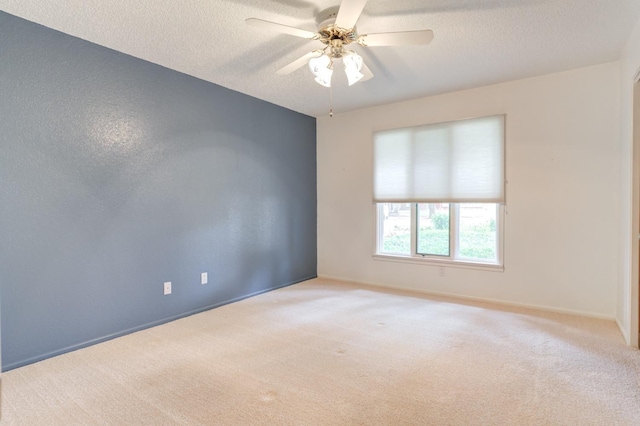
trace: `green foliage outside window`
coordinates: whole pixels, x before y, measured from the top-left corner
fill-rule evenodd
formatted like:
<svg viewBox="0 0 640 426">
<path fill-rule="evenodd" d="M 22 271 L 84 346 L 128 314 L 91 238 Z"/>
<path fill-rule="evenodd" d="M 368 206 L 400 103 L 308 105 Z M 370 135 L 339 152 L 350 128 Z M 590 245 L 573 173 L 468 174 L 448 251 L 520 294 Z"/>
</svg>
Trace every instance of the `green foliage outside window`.
<svg viewBox="0 0 640 426">
<path fill-rule="evenodd" d="M 460 254 L 461 258 L 486 259 L 490 260 L 496 258 L 495 223 L 495 219 L 483 224 L 477 224 L 460 230 L 459 240 Z M 439 218 L 433 221 L 434 227 L 421 227 L 419 232 L 421 236 L 417 250 L 418 253 L 436 253 L 446 255 L 448 252 L 448 240 L 449 236 L 448 227 L 448 215 L 435 215 L 432 220 L 439 216 L 446 217 L 446 227 L 443 229 L 439 229 Z M 391 253 L 409 253 L 410 249 L 411 237 L 408 229 L 405 231 L 399 230 L 391 235 L 385 236 L 383 243 L 383 251 Z"/>
</svg>

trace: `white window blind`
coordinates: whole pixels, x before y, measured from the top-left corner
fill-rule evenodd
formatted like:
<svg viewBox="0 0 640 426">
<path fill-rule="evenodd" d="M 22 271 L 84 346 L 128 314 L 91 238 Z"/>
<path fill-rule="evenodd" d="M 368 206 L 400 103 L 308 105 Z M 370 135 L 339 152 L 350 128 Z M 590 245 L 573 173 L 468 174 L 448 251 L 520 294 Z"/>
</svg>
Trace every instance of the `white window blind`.
<svg viewBox="0 0 640 426">
<path fill-rule="evenodd" d="M 384 131 L 374 133 L 374 202 L 452 202 L 465 203 L 470 202 L 505 203 L 505 146 L 504 139 L 505 115 L 494 116 Z"/>
</svg>

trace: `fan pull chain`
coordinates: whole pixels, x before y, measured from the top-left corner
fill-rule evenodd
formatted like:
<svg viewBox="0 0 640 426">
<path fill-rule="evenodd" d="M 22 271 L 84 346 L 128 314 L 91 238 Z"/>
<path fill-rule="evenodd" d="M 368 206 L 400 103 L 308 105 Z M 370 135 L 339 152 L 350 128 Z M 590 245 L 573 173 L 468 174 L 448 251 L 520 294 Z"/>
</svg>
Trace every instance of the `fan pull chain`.
<svg viewBox="0 0 640 426">
<path fill-rule="evenodd" d="M 332 119 L 333 115 L 333 95 L 332 86 L 329 87 L 330 93 L 330 108 L 329 115 Z"/>
</svg>

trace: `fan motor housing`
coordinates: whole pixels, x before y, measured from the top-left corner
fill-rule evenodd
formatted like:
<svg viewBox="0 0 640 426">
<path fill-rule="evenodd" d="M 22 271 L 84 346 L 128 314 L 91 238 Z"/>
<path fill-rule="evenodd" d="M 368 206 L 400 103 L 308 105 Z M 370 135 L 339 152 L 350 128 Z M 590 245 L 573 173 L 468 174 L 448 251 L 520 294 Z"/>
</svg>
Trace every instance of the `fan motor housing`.
<svg viewBox="0 0 640 426">
<path fill-rule="evenodd" d="M 321 28 L 318 32 L 319 36 L 319 40 L 323 43 L 327 45 L 333 44 L 332 42 L 336 40 L 340 40 L 345 45 L 356 41 L 358 37 L 357 33 L 355 28 L 351 29 L 345 29 L 338 27 L 332 23 Z"/>
<path fill-rule="evenodd" d="M 335 25 L 335 21 L 337 16 L 338 8 L 334 7 L 326 10 L 318 16 L 325 17 L 318 23 L 318 40 L 326 45 L 330 45 L 335 48 L 338 45 L 347 45 L 358 40 L 358 36 L 355 25 L 353 28 L 349 29 L 342 28 Z"/>
</svg>

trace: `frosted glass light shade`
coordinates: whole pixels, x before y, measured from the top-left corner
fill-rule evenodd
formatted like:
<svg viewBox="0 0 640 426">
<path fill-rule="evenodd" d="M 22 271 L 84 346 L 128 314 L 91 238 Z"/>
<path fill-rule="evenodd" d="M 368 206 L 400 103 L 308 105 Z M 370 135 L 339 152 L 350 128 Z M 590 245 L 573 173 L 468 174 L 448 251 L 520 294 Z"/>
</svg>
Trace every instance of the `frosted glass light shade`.
<svg viewBox="0 0 640 426">
<path fill-rule="evenodd" d="M 363 66 L 363 61 L 362 57 L 353 51 L 349 51 L 348 55 L 343 56 L 343 60 L 349 86 L 354 84 L 365 76 L 360 72 Z"/>
<path fill-rule="evenodd" d="M 331 80 L 333 72 L 331 59 L 327 55 L 323 55 L 316 58 L 309 59 L 309 67 L 311 71 L 315 77 L 315 81 L 322 85 L 326 87 L 331 87 Z"/>
</svg>

